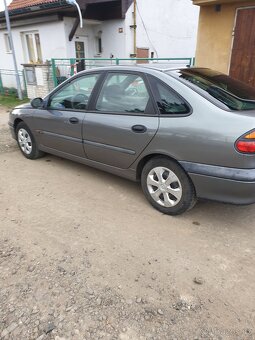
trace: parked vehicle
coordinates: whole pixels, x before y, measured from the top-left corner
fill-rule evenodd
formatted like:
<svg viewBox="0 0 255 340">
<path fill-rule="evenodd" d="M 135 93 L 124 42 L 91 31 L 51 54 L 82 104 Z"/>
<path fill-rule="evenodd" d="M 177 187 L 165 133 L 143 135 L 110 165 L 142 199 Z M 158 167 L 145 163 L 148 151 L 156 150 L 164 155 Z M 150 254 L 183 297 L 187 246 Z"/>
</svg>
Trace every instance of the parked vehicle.
<svg viewBox="0 0 255 340">
<path fill-rule="evenodd" d="M 190 68 L 170 70 L 160 70 L 135 66 L 133 67 L 110 67 L 82 72 L 61 84 L 44 99 L 36 98 L 29 104 L 17 107 L 10 114 L 9 123 L 13 137 L 17 140 L 21 151 L 26 158 L 35 159 L 42 156 L 44 152 L 66 158 L 137 181 L 141 181 L 143 192 L 150 203 L 162 213 L 173 215 L 180 214 L 193 207 L 198 197 L 237 204 L 249 204 L 255 202 L 255 90 L 227 76 L 211 70 L 202 68 Z"/>
</svg>

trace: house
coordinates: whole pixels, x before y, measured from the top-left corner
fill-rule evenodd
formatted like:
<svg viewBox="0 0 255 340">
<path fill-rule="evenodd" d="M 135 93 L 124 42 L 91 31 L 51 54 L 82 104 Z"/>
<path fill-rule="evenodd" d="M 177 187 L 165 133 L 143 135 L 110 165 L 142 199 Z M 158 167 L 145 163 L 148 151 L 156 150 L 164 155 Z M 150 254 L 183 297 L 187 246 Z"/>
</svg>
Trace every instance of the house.
<svg viewBox="0 0 255 340">
<path fill-rule="evenodd" d="M 251 85 L 255 87 L 255 59 L 254 55 L 255 37 L 255 1 L 234 0 L 223 0 L 219 1 L 213 0 L 193 0 L 193 4 L 200 6 L 200 12 L 198 34 L 198 39 L 196 53 L 196 66 L 209 67 L 230 75 L 235 78 Z"/>
<path fill-rule="evenodd" d="M 10 18 L 15 49 L 18 61 L 19 69 L 22 69 L 22 64 L 33 63 L 43 63 L 52 58 L 94 58 L 101 59 L 108 58 L 153 57 L 193 57 L 195 51 L 199 9 L 188 0 L 136 0 L 138 6 L 134 7 L 134 0 L 77 0 L 82 10 L 83 22 L 83 28 L 79 28 L 79 19 L 77 8 L 62 0 L 13 0 L 9 7 Z M 0 12 L 0 44 L 1 48 L 0 69 L 13 69 L 13 64 L 10 46 L 5 21 L 4 12 Z"/>
</svg>

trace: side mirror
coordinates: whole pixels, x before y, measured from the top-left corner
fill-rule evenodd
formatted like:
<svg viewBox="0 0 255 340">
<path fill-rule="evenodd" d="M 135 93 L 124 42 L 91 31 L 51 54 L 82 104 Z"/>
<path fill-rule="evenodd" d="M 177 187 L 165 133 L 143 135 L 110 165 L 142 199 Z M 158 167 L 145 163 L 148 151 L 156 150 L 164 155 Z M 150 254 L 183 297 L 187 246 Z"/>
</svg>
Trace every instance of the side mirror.
<svg viewBox="0 0 255 340">
<path fill-rule="evenodd" d="M 38 108 L 42 108 L 44 103 L 44 102 L 42 98 L 38 97 L 39 98 L 34 98 L 31 102 L 31 106 L 36 109 Z"/>
</svg>

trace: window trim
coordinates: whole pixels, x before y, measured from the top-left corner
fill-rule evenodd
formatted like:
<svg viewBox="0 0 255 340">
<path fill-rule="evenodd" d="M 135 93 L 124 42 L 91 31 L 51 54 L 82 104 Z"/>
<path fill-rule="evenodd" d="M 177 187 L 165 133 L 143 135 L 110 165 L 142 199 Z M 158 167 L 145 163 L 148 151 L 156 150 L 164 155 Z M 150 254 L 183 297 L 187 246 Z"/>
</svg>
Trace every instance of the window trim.
<svg viewBox="0 0 255 340">
<path fill-rule="evenodd" d="M 157 108 L 156 108 L 154 99 L 150 84 L 145 73 L 133 71 L 125 70 L 109 70 L 105 72 L 104 77 L 101 81 L 100 86 L 99 85 L 97 91 L 93 99 L 93 103 L 92 103 L 90 112 L 92 113 L 101 114 L 129 116 L 135 116 L 154 117 L 159 115 L 158 112 Z M 97 103 L 103 87 L 107 78 L 109 74 L 125 74 L 136 75 L 140 77 L 141 77 L 144 82 L 147 91 L 149 95 L 149 100 L 147 106 L 146 105 L 146 110 L 148 110 L 148 107 L 152 107 L 153 113 L 143 112 L 144 113 L 130 112 L 120 112 L 104 111 L 100 111 L 96 110 L 96 105 Z"/>
<path fill-rule="evenodd" d="M 103 73 L 99 71 L 95 71 L 97 72 L 82 73 L 75 76 L 67 80 L 57 87 L 46 97 L 46 101 L 45 108 L 47 110 L 56 111 L 54 110 L 60 111 L 83 112 L 87 112 L 91 110 L 89 110 L 92 99 L 94 97 L 94 93 L 100 81 L 104 74 L 105 73 Z M 92 91 L 87 105 L 87 110 L 83 109 L 63 108 L 59 109 L 57 108 L 52 108 L 49 106 L 52 96 L 59 92 L 65 88 L 73 82 L 78 80 L 79 78 L 88 76 L 92 76 L 95 75 L 99 75 L 99 76 L 94 87 Z"/>
<path fill-rule="evenodd" d="M 102 38 L 101 36 L 97 36 L 95 37 L 96 49 L 96 53 L 97 55 L 101 55 L 103 52 L 102 42 Z"/>
<path fill-rule="evenodd" d="M 185 117 L 189 116 L 193 113 L 193 109 L 190 103 L 182 96 L 169 85 L 160 79 L 150 74 L 148 74 L 149 81 L 153 90 L 153 96 L 157 110 L 159 114 L 160 118 L 162 118 L 167 117 L 165 118 L 174 117 L 172 118 Z M 190 112 L 186 113 L 174 113 L 170 113 L 162 114 L 158 106 L 157 101 L 162 98 L 160 98 L 160 94 L 156 85 L 157 81 L 159 83 L 168 90 L 172 92 L 178 98 L 184 102 L 188 107 Z"/>
<path fill-rule="evenodd" d="M 5 48 L 5 52 L 8 54 L 12 54 L 12 51 L 10 42 L 10 38 L 8 33 L 4 33 L 4 38 Z"/>
<path fill-rule="evenodd" d="M 36 63 L 43 62 L 43 57 L 42 48 L 41 43 L 40 34 L 39 30 L 34 30 L 30 31 L 24 31 L 22 32 L 24 39 L 23 37 L 23 41 L 25 46 L 25 53 L 28 63 Z M 30 60 L 29 46 L 28 45 L 27 36 L 30 36 L 28 35 L 32 35 L 32 41 L 35 55 L 36 61 L 34 61 Z M 35 35 L 37 34 L 39 36 L 40 46 L 41 58 L 42 60 L 39 60 L 39 58 L 36 41 Z"/>
</svg>

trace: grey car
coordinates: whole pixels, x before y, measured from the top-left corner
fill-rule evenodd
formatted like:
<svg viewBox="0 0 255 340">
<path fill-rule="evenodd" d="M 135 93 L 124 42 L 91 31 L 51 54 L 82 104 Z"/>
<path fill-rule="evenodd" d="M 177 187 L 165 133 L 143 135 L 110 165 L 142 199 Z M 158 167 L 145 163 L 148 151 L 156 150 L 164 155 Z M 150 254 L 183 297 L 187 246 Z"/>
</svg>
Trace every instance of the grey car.
<svg viewBox="0 0 255 340">
<path fill-rule="evenodd" d="M 46 152 L 75 161 L 136 181 L 140 181 L 146 198 L 160 212 L 171 215 L 181 214 L 194 206 L 198 197 L 202 198 L 237 204 L 249 204 L 255 202 L 255 89 L 222 74 L 205 68 L 187 68 L 171 70 L 164 70 L 142 67 L 118 67 L 102 68 L 81 72 L 61 84 L 43 99 L 37 97 L 29 104 L 17 107 L 10 114 L 9 124 L 13 137 L 17 140 L 20 150 L 27 159 L 37 159 Z"/>
</svg>

